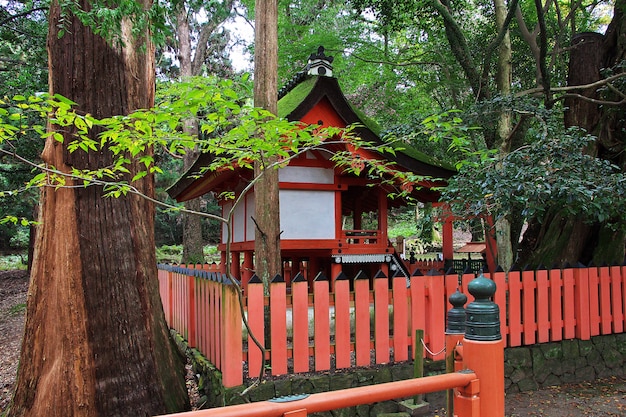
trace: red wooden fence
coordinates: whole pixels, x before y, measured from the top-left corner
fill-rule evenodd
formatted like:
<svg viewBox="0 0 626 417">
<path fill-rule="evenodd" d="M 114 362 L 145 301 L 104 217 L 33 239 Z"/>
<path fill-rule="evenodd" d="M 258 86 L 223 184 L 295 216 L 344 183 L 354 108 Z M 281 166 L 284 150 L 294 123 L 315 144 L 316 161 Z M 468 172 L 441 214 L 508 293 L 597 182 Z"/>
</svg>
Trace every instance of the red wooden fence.
<svg viewBox="0 0 626 417">
<path fill-rule="evenodd" d="M 344 368 L 410 360 L 414 345 L 415 330 L 423 329 L 427 358 L 444 359 L 446 312 L 451 306 L 447 303 L 448 297 L 458 288 L 470 297 L 466 287 L 475 275 L 440 275 L 434 272 L 428 275 L 411 277 L 409 288 L 404 277 L 388 278 L 381 274 L 370 281 L 358 276 L 353 280 L 343 279 L 335 281 L 333 293 L 328 281 L 321 279 L 314 281 L 311 289 L 307 280 L 294 279 L 289 287 L 282 281 L 270 283 L 270 297 L 264 296 L 262 284 L 251 282 L 244 300 L 244 309 L 252 333 L 264 344 L 264 307 L 269 306 L 271 320 L 270 347 L 266 353 L 272 375 Z M 573 338 L 588 339 L 592 336 L 623 332 L 626 313 L 626 266 L 604 266 L 559 269 L 500 272 L 486 275 L 495 281 L 497 288 L 494 300 L 500 307 L 502 336 L 507 346 L 518 346 Z M 198 348 L 222 373 L 224 386 L 242 385 L 245 376 L 255 377 L 260 373 L 262 362 L 261 352 L 248 337 L 242 340 L 243 329 L 237 294 L 231 282 L 218 272 L 161 265 L 159 271 L 161 295 L 168 323 L 188 340 L 190 346 Z"/>
</svg>

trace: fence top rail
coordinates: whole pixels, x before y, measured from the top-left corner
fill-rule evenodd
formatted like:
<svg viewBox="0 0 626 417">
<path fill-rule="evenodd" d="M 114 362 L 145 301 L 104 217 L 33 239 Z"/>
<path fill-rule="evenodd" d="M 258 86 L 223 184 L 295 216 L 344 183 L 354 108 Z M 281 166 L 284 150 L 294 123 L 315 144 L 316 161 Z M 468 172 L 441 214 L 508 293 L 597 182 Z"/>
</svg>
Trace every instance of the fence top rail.
<svg viewBox="0 0 626 417">
<path fill-rule="evenodd" d="M 248 417 L 280 417 L 291 411 L 304 410 L 309 414 L 373 403 L 456 388 L 464 387 L 478 378 L 473 371 L 460 371 L 462 372 L 451 373 L 353 388 L 300 396 L 286 397 L 265 401 L 168 415 L 163 417 L 239 417 L 244 415 Z"/>
</svg>

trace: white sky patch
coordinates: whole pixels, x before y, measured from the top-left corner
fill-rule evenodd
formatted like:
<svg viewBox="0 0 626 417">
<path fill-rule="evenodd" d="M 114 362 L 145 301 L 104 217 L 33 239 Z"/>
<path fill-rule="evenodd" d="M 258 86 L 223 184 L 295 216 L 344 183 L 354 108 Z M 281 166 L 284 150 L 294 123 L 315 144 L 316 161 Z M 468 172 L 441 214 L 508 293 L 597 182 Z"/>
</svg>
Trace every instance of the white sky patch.
<svg viewBox="0 0 626 417">
<path fill-rule="evenodd" d="M 250 23 L 240 15 L 235 15 L 234 17 L 225 22 L 224 27 L 231 32 L 231 38 L 229 43 L 230 57 L 235 71 L 248 72 L 252 72 L 253 68 L 253 63 L 251 54 L 248 51 L 247 46 L 253 43 L 254 39 L 254 29 Z"/>
</svg>

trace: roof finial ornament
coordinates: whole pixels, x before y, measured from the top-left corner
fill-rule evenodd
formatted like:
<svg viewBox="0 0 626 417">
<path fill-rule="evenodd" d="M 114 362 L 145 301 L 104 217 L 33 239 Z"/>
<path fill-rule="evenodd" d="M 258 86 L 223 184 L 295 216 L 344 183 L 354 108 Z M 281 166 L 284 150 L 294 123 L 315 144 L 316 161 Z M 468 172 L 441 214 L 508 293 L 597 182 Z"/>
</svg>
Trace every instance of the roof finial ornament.
<svg viewBox="0 0 626 417">
<path fill-rule="evenodd" d="M 323 46 L 319 46 L 316 54 L 311 54 L 309 57 L 308 64 L 307 66 L 309 75 L 315 75 L 332 77 L 332 64 L 334 57 L 325 55 Z"/>
</svg>

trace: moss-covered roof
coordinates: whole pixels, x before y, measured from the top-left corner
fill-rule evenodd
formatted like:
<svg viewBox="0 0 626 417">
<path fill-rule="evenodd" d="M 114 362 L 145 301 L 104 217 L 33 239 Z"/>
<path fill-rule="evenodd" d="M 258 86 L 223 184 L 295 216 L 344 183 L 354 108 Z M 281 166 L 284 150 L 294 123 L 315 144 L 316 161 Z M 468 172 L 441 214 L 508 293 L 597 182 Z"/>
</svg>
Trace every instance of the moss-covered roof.
<svg viewBox="0 0 626 417">
<path fill-rule="evenodd" d="M 347 125 L 356 124 L 364 126 L 359 133 L 365 133 L 364 139 L 377 143 L 381 143 L 381 128 L 376 122 L 368 117 L 360 110 L 356 108 L 345 98 L 336 78 L 321 76 L 301 75 L 294 79 L 287 88 L 281 90 L 281 97 L 278 103 L 278 116 L 293 120 L 300 120 L 307 112 L 313 108 L 322 97 L 327 97 L 339 115 L 343 118 Z M 456 172 L 452 165 L 439 161 L 412 147 L 407 144 L 397 144 L 391 145 L 397 149 L 396 156 L 390 155 L 385 156 L 412 170 L 416 168 L 415 164 L 411 163 L 412 160 L 434 167 L 436 174 L 429 169 L 425 169 L 434 177 L 447 178 Z"/>
<path fill-rule="evenodd" d="M 310 93 L 316 84 L 317 77 L 313 76 L 309 76 L 295 86 L 278 101 L 278 116 L 286 118 L 295 110 Z"/>
</svg>

